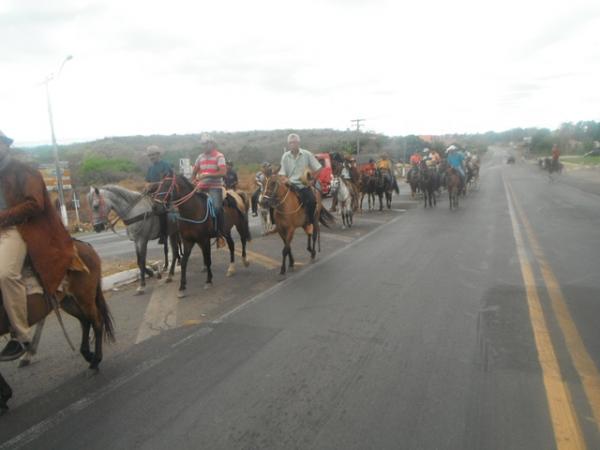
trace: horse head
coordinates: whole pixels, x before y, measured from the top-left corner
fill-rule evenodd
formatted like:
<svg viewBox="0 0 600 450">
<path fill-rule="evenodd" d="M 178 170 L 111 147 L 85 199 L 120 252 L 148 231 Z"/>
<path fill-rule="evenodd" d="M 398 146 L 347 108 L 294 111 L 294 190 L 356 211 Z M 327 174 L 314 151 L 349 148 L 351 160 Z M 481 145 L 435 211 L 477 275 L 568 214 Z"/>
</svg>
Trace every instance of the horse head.
<svg viewBox="0 0 600 450">
<path fill-rule="evenodd" d="M 92 221 L 93 227 L 96 232 L 100 232 L 106 230 L 109 222 L 108 214 L 109 214 L 111 208 L 110 204 L 106 199 L 101 190 L 94 186 L 92 186 L 87 196 L 89 206 L 92 213 Z"/>
<path fill-rule="evenodd" d="M 285 188 L 285 183 L 283 183 L 281 178 L 277 174 L 266 178 L 263 189 L 261 204 L 262 207 L 267 208 L 274 208 L 278 206 L 281 202 L 280 197 L 284 196 L 283 191 Z"/>
</svg>

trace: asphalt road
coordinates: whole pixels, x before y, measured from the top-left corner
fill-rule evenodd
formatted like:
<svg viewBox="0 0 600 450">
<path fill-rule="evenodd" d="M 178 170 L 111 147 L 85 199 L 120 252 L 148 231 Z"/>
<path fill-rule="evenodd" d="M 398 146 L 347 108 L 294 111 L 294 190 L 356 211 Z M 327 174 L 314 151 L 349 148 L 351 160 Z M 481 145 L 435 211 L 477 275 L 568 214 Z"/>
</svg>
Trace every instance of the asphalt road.
<svg viewBox="0 0 600 450">
<path fill-rule="evenodd" d="M 272 281 L 276 268 L 268 266 L 269 258 L 276 261 L 280 245 L 274 236 L 258 243 L 262 266 L 236 274 L 235 285 L 215 276 L 216 290 L 202 293 L 200 279 L 193 284 L 198 293 L 173 307 L 171 287 L 155 284 L 155 293 L 135 298 L 130 291 L 115 294 L 109 302 L 124 331 L 121 342 L 106 358 L 99 376 L 86 376 L 77 357 L 56 352 L 59 338 L 52 336 L 54 359 L 62 361 L 58 369 L 47 358 L 22 372 L 5 372 L 18 389 L 12 411 L 0 419 L 0 448 L 80 449 L 183 448 L 230 449 L 297 448 L 336 449 L 505 449 L 600 448 L 600 330 L 596 323 L 600 312 L 600 196 L 586 185 L 568 182 L 566 177 L 552 182 L 532 165 L 505 166 L 505 152 L 499 149 L 485 162 L 480 189 L 462 200 L 459 211 L 449 211 L 446 198 L 434 210 L 366 214 L 356 230 L 330 232 L 319 261 L 278 283 Z M 163 321 L 145 333 L 137 315 L 159 308 Z M 55 380 L 38 390 L 47 371 Z M 26 397 L 28 386 L 36 395 Z"/>
</svg>

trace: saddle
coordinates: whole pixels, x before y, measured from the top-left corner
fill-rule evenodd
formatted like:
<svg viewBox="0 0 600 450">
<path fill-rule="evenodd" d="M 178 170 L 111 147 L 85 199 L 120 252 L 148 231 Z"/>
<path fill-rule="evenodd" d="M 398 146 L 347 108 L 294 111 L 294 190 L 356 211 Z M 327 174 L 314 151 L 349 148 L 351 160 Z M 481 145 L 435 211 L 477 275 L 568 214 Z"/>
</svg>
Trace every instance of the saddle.
<svg viewBox="0 0 600 450">
<path fill-rule="evenodd" d="M 246 202 L 240 193 L 237 192 L 233 190 L 229 190 L 225 189 L 224 192 L 224 196 L 225 198 L 229 197 L 234 201 L 237 208 L 237 209 L 243 213 L 247 211 L 247 207 Z"/>
<path fill-rule="evenodd" d="M 26 295 L 32 295 L 37 294 L 42 295 L 44 294 L 44 290 L 37 277 L 30 263 L 25 263 L 22 272 L 22 280 L 26 287 Z M 78 253 L 77 247 L 73 244 L 74 255 L 70 265 L 68 271 L 84 272 L 89 274 L 89 269 L 81 258 Z M 68 291 L 68 287 L 67 274 L 60 284 L 57 290 L 59 292 L 64 292 Z"/>
</svg>

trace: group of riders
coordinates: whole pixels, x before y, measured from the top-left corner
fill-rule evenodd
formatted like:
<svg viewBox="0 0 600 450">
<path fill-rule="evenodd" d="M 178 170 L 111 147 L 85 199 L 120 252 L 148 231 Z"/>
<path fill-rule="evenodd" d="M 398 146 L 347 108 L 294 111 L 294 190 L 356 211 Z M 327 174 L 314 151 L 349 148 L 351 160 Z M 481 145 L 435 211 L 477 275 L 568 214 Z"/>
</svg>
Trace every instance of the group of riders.
<svg viewBox="0 0 600 450">
<path fill-rule="evenodd" d="M 27 259 L 48 295 L 52 296 L 65 275 L 73 255 L 73 243 L 49 197 L 46 187 L 39 172 L 11 157 L 10 150 L 13 141 L 0 131 L 0 287 L 4 309 L 11 325 L 11 338 L 0 354 L 0 361 L 17 359 L 28 350 L 30 341 L 28 321 L 26 288 L 20 273 Z M 282 154 L 277 175 L 298 196 L 306 214 L 306 231 L 310 234 L 315 223 L 316 191 L 321 170 L 345 181 L 357 200 L 363 177 L 381 177 L 391 189 L 398 191 L 393 162 L 385 152 L 378 161 L 372 159 L 360 169 L 354 157 L 331 153 L 332 168 L 324 167 L 311 152 L 300 147 L 300 136 L 292 132 L 287 138 L 287 150 Z M 211 200 L 214 211 L 217 246 L 223 246 L 222 231 L 224 226 L 223 199 L 227 189 L 235 190 L 239 182 L 232 162 L 225 159 L 212 135 L 204 134 L 200 138 L 201 152 L 193 164 L 192 181 L 199 191 L 205 192 Z M 411 168 L 407 176 L 408 181 L 420 170 L 426 168 L 442 172 L 442 165 L 446 164 L 458 172 L 464 185 L 466 176 L 465 166 L 478 165 L 477 157 L 461 151 L 454 144 L 446 149 L 446 158 L 442 159 L 439 153 L 431 149 L 415 153 L 410 158 Z M 151 163 L 145 178 L 148 189 L 175 173 L 171 165 L 162 159 L 162 152 L 159 146 L 151 145 L 146 150 Z M 268 179 L 274 175 L 273 165 L 265 161 L 255 178 L 256 188 L 251 197 L 252 213 L 256 217 L 260 197 Z M 166 239 L 168 223 L 166 211 L 159 211 L 161 241 Z M 335 197 L 331 210 L 336 208 Z M 38 236 L 48 236 L 41 241 Z"/>
<path fill-rule="evenodd" d="M 464 193 L 467 185 L 470 181 L 476 179 L 479 173 L 480 163 L 478 156 L 468 151 L 463 151 L 457 145 L 453 144 L 445 149 L 445 158 L 442 158 L 436 150 L 427 148 L 423 149 L 421 153 L 417 152 L 412 154 L 409 161 L 411 166 L 407 174 L 407 182 L 410 183 L 416 179 L 422 171 L 429 171 L 439 178 L 438 183 L 438 187 L 446 186 L 445 180 L 448 169 L 456 171 L 460 178 L 460 184 L 459 191 Z"/>
</svg>

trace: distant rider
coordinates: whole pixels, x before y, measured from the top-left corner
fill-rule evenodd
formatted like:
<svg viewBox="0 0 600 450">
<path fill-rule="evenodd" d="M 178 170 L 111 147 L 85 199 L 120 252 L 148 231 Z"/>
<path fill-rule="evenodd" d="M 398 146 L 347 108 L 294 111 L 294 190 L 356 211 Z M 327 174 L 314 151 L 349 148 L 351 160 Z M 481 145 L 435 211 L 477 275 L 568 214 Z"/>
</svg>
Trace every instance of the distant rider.
<svg viewBox="0 0 600 450">
<path fill-rule="evenodd" d="M 252 210 L 252 214 L 255 218 L 258 214 L 258 203 L 261 192 L 265 185 L 266 179 L 272 175 L 272 168 L 270 162 L 263 162 L 261 166 L 261 170 L 256 173 L 255 178 L 256 189 L 251 198 Z"/>
<path fill-rule="evenodd" d="M 236 190 L 239 182 L 237 173 L 234 169 L 234 163 L 230 160 L 226 160 L 226 173 L 224 179 L 225 188 L 228 190 Z"/>
<path fill-rule="evenodd" d="M 458 172 L 460 176 L 461 186 L 461 191 L 464 186 L 465 180 L 465 174 L 463 165 L 465 157 L 463 153 L 459 151 L 455 145 L 452 145 L 447 148 L 446 153 L 448 154 L 447 159 L 449 166 L 453 168 Z"/>
</svg>

